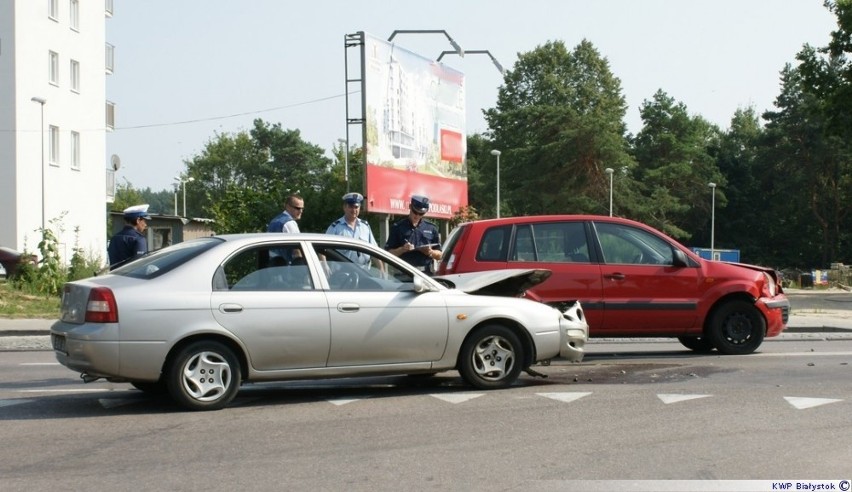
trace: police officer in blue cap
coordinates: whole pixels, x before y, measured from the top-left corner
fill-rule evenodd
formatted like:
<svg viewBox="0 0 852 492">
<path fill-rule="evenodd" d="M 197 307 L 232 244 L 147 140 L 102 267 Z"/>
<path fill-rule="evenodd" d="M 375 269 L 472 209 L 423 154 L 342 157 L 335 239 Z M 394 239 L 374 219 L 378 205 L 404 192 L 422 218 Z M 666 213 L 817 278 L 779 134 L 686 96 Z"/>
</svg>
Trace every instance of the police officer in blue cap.
<svg viewBox="0 0 852 492">
<path fill-rule="evenodd" d="M 342 196 L 344 215 L 340 218 L 330 224 L 326 231 L 326 233 L 359 239 L 377 246 L 377 243 L 370 226 L 365 220 L 359 218 L 362 203 L 364 198 L 360 193 L 352 192 Z M 369 267 L 371 259 L 369 255 L 352 251 L 347 251 L 348 255 L 352 261 L 366 268 Z"/>
<path fill-rule="evenodd" d="M 390 229 L 385 249 L 429 275 L 433 274 L 433 262 L 441 260 L 442 254 L 440 247 L 440 236 L 437 226 L 422 218 L 429 211 L 429 198 L 421 195 L 415 195 L 411 197 L 408 217 L 398 220 Z"/>
<path fill-rule="evenodd" d="M 151 218 L 148 212 L 149 204 L 130 206 L 123 211 L 124 228 L 113 236 L 109 243 L 108 250 L 109 261 L 111 270 L 127 262 L 148 252 L 147 238 L 144 234 L 147 228 L 147 223 Z"/>
</svg>

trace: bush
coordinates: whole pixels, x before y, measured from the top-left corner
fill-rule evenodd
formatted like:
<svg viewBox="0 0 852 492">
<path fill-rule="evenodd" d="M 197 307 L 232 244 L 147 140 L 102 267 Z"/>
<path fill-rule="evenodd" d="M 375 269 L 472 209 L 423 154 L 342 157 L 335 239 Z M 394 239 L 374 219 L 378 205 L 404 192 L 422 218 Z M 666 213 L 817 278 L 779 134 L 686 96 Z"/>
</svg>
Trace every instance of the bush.
<svg viewBox="0 0 852 492">
<path fill-rule="evenodd" d="M 101 256 L 90 253 L 87 254 L 77 243 L 75 245 L 68 269 L 66 281 L 72 281 L 87 278 L 97 275 L 99 271 L 103 269 L 103 262 Z M 79 227 L 75 229 L 75 237 L 79 235 Z"/>
</svg>

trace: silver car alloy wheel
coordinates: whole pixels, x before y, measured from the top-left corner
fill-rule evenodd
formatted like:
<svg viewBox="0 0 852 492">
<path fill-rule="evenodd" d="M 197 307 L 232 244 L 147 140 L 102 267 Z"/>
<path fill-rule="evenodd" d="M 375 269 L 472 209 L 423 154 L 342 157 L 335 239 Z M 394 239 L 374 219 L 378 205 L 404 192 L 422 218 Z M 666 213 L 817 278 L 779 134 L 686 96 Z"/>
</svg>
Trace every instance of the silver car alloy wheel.
<svg viewBox="0 0 852 492">
<path fill-rule="evenodd" d="M 500 336 L 495 335 L 484 338 L 480 341 L 472 354 L 472 364 L 474 369 L 479 376 L 486 380 L 493 381 L 498 381 L 502 379 L 511 372 L 516 361 L 516 357 L 513 345 L 507 340 Z"/>
<path fill-rule="evenodd" d="M 208 351 L 200 352 L 189 358 L 182 369 L 182 385 L 187 394 L 198 401 L 203 402 L 215 401 L 222 397 L 232 383 L 232 373 L 231 368 L 226 359 L 219 353 Z"/>
</svg>

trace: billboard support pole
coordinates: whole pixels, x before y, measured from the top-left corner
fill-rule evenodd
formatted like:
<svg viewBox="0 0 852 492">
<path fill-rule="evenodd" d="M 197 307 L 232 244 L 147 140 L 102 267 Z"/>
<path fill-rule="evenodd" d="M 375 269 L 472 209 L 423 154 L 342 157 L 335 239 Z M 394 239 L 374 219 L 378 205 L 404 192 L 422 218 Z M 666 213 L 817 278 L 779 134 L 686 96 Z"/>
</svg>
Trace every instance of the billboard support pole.
<svg viewBox="0 0 852 492">
<path fill-rule="evenodd" d="M 364 32 L 360 31 L 353 34 L 346 34 L 344 39 L 345 71 L 345 107 L 346 121 L 344 163 L 344 177 L 347 194 L 350 191 L 349 163 L 350 141 L 350 133 L 349 129 L 350 125 L 361 125 L 362 129 L 362 146 L 366 144 L 366 129 L 364 124 L 365 120 L 364 69 L 365 66 L 363 48 L 364 50 Z M 349 96 L 353 85 L 355 85 L 357 89 L 361 94 L 361 104 L 360 117 L 352 117 L 350 109 L 350 100 Z M 358 48 L 358 55 L 360 59 L 359 68 L 359 74 L 355 78 L 350 77 L 349 52 L 349 48 Z M 362 147 L 362 154 L 366 160 L 366 150 Z M 366 162 L 363 162 L 362 169 L 366 168 Z"/>
</svg>

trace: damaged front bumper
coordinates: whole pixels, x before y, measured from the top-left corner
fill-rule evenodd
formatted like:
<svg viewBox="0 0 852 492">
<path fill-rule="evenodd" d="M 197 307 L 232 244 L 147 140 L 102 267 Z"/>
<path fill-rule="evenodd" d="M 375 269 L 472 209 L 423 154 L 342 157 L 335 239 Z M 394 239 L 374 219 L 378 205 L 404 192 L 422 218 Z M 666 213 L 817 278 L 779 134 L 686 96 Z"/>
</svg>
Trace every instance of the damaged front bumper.
<svg viewBox="0 0 852 492">
<path fill-rule="evenodd" d="M 573 304 L 562 310 L 562 318 L 560 322 L 560 357 L 573 362 L 581 362 L 585 353 L 585 344 L 588 338 L 588 334 L 589 328 L 583 310 L 579 301 L 575 301 Z"/>
</svg>

